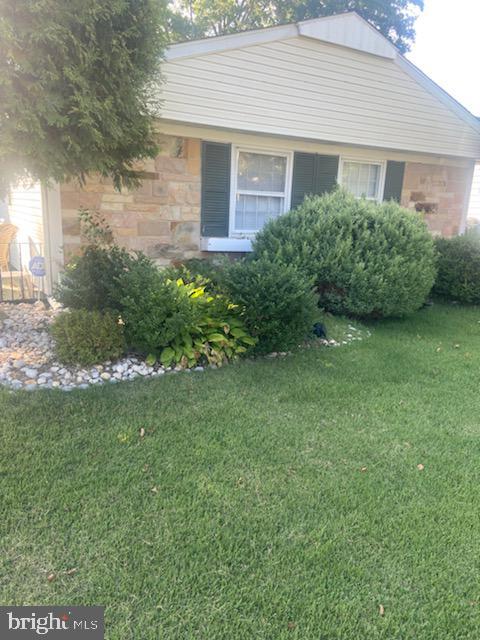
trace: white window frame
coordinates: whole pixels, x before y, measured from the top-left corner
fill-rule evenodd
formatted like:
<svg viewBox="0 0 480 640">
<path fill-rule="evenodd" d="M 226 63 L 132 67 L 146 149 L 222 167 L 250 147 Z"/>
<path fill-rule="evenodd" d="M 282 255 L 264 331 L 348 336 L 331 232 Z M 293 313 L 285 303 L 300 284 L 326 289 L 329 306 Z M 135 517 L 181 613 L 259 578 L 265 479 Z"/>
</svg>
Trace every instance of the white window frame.
<svg viewBox="0 0 480 640">
<path fill-rule="evenodd" d="M 258 230 L 235 230 L 235 215 L 237 191 L 239 154 L 242 152 L 284 157 L 286 158 L 285 190 L 284 193 L 284 205 L 280 215 L 289 211 L 291 203 L 291 197 L 293 170 L 293 151 L 269 148 L 260 148 L 252 146 L 238 145 L 232 145 L 231 168 L 230 195 L 229 228 L 229 238 L 253 239 Z M 280 197 L 278 192 L 259 192 L 251 191 L 252 195 L 259 195 L 276 197 Z M 241 191 L 246 193 L 246 189 Z"/>
<path fill-rule="evenodd" d="M 383 201 L 385 185 L 386 169 L 386 160 L 380 160 L 364 157 L 359 157 L 341 156 L 340 159 L 337 180 L 339 186 L 343 187 L 343 179 L 344 163 L 351 163 L 376 165 L 380 167 L 379 177 L 377 189 L 377 194 L 373 197 L 365 197 L 365 199 L 372 201 L 379 202 Z"/>
</svg>

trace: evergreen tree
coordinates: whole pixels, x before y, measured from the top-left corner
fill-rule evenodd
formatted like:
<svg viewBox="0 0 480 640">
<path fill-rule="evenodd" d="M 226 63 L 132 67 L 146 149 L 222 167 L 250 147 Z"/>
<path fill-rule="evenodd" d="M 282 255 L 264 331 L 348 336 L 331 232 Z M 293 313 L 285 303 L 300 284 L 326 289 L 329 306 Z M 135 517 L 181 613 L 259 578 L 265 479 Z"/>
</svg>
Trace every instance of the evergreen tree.
<svg viewBox="0 0 480 640">
<path fill-rule="evenodd" d="M 157 148 L 155 143 L 153 89 L 159 80 L 161 58 L 166 37 L 164 26 L 167 11 L 159 0 L 4 0 L 0 1 L 0 188 L 17 182 L 27 175 L 43 181 L 77 179 L 83 181 L 86 175 L 94 171 L 112 179 L 117 187 L 135 184 L 139 176 L 134 169 L 134 160 L 156 156 Z"/>
</svg>

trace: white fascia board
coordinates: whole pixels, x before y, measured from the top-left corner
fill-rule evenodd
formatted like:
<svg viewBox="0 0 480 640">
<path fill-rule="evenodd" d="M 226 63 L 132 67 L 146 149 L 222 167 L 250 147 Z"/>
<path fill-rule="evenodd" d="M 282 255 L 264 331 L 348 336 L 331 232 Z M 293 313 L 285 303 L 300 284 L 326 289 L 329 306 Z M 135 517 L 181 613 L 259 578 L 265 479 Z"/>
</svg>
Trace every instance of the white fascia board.
<svg viewBox="0 0 480 640">
<path fill-rule="evenodd" d="M 229 35 L 213 37 L 190 41 L 173 45 L 168 48 L 165 54 L 166 61 L 206 54 L 275 41 L 276 40 L 294 37 L 298 35 L 298 29 L 296 24 L 289 24 L 283 26 L 273 27 L 243 32 Z"/>
<path fill-rule="evenodd" d="M 404 56 L 398 55 L 394 62 L 403 69 L 402 70 L 419 83 L 423 88 L 440 101 L 460 118 L 472 127 L 476 133 L 480 135 L 480 122 L 475 116 L 443 89 Z"/>
<path fill-rule="evenodd" d="M 394 58 L 397 54 L 397 48 L 374 27 L 355 12 L 347 12 L 339 14 L 311 19 L 296 23 L 252 30 L 221 36 L 215 36 L 171 45 L 164 54 L 167 61 L 199 55 L 202 55 L 270 42 L 281 39 L 291 38 L 299 35 L 348 47 L 389 58 Z"/>
</svg>

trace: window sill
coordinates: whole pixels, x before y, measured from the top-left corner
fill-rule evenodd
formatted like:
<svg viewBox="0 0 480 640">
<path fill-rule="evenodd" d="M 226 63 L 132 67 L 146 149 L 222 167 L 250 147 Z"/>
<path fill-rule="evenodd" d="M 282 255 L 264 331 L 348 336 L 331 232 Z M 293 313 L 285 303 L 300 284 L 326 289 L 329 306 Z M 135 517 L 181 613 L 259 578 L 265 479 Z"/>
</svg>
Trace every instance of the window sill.
<svg viewBox="0 0 480 640">
<path fill-rule="evenodd" d="M 251 238 L 218 237 L 201 237 L 201 251 L 222 252 L 252 252 L 252 242 Z"/>
</svg>

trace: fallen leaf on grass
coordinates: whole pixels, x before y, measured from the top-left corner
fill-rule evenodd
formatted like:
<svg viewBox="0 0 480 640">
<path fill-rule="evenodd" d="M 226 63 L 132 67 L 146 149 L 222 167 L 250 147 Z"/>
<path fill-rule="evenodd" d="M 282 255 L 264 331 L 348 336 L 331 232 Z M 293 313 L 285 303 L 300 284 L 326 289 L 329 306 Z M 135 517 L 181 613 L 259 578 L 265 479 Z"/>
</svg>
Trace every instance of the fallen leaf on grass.
<svg viewBox="0 0 480 640">
<path fill-rule="evenodd" d="M 379 614 L 380 616 L 384 616 L 385 612 L 384 607 L 381 603 L 379 606 Z"/>
<path fill-rule="evenodd" d="M 366 472 L 368 468 L 369 467 L 364 466 L 360 468 L 361 473 L 362 472 Z"/>
<path fill-rule="evenodd" d="M 287 626 L 289 630 L 292 630 L 296 628 L 296 623 L 294 622 L 288 622 L 288 625 Z"/>
<path fill-rule="evenodd" d="M 151 488 L 151 492 L 155 494 L 159 493 L 158 492 L 158 488 L 155 486 Z"/>
<path fill-rule="evenodd" d="M 423 471 L 425 467 L 424 466 L 423 464 L 419 463 L 418 465 L 417 463 L 417 468 L 419 471 Z"/>
</svg>

